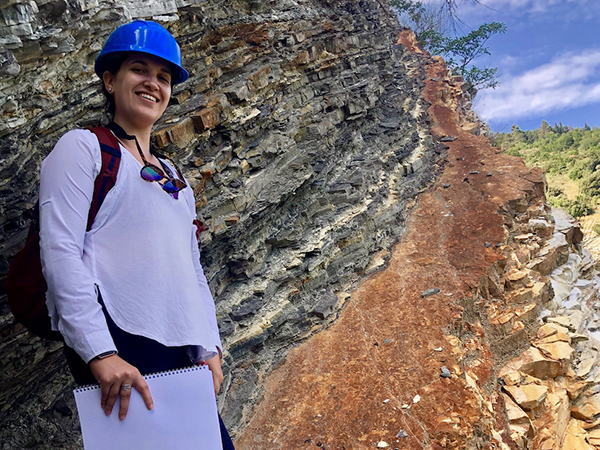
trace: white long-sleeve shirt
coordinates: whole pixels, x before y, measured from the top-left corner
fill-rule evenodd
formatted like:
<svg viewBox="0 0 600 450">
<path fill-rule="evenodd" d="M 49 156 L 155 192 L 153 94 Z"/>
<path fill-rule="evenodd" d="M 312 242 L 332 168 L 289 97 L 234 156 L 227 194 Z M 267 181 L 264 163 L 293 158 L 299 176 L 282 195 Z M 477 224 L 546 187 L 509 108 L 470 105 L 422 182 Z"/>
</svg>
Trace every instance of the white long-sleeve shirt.
<svg viewBox="0 0 600 450">
<path fill-rule="evenodd" d="M 166 193 L 158 183 L 144 181 L 140 175 L 141 164 L 121 145 L 122 156 L 115 186 L 108 193 L 90 231 L 86 231 L 87 219 L 93 194 L 95 178 L 101 169 L 101 153 L 97 137 L 88 130 L 73 130 L 63 136 L 42 164 L 40 188 L 40 243 L 43 272 L 48 285 L 46 300 L 53 328 L 60 331 L 68 344 L 87 362 L 99 354 L 116 349 L 98 299 L 98 288 L 109 314 L 119 328 L 127 332 L 153 339 L 167 346 L 192 346 L 197 359 L 206 359 L 216 354 L 221 347 L 213 299 L 201 266 L 193 221 L 196 217 L 194 197 L 190 186 L 181 191 L 178 200 Z"/>
</svg>

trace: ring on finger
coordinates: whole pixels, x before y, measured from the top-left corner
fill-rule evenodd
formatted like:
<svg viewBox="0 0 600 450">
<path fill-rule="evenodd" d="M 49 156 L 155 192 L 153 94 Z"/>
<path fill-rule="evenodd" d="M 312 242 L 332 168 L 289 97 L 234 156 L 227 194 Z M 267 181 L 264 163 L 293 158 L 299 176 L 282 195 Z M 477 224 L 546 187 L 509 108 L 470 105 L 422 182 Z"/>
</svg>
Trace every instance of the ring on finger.
<svg viewBox="0 0 600 450">
<path fill-rule="evenodd" d="M 130 384 L 124 384 L 121 386 L 121 390 L 126 391 L 130 391 L 132 387 Z"/>
</svg>

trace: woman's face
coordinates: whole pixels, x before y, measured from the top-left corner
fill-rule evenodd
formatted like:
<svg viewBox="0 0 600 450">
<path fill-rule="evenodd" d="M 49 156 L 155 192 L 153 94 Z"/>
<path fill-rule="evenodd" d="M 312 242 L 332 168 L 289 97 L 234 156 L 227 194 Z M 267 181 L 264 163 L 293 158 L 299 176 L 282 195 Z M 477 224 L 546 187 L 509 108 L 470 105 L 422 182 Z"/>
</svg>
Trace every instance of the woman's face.
<svg viewBox="0 0 600 450">
<path fill-rule="evenodd" d="M 116 74 L 105 71 L 103 79 L 107 91 L 114 96 L 115 106 L 114 120 L 119 123 L 129 123 L 137 127 L 143 127 L 152 126 L 163 114 L 168 104 L 171 93 L 171 71 L 169 65 L 161 59 L 153 56 L 141 53 L 134 53 L 124 61 Z"/>
</svg>

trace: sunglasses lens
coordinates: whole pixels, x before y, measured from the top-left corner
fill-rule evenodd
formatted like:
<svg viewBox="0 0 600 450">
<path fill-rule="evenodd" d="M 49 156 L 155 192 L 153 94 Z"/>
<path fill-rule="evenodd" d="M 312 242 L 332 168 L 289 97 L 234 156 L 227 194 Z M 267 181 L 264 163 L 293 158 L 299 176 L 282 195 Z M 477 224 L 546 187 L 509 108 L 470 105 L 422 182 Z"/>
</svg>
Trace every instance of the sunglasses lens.
<svg viewBox="0 0 600 450">
<path fill-rule="evenodd" d="M 140 173 L 142 178 L 146 181 L 151 182 L 159 181 L 163 179 L 167 179 L 164 183 L 160 183 L 162 189 L 177 199 L 178 197 L 178 192 L 187 187 L 186 183 L 176 178 L 168 178 L 160 168 L 147 162 L 146 165 L 142 168 Z M 178 174 L 180 174 L 179 170 L 176 169 Z"/>
<path fill-rule="evenodd" d="M 164 174 L 161 170 L 156 167 L 151 165 L 148 165 L 143 167 L 141 171 L 141 175 L 144 180 L 154 182 L 152 181 L 157 181 L 163 178 Z"/>
<path fill-rule="evenodd" d="M 186 184 L 181 181 L 177 179 L 169 179 L 163 186 L 164 190 L 170 193 L 174 193 L 179 191 L 186 187 Z"/>
</svg>

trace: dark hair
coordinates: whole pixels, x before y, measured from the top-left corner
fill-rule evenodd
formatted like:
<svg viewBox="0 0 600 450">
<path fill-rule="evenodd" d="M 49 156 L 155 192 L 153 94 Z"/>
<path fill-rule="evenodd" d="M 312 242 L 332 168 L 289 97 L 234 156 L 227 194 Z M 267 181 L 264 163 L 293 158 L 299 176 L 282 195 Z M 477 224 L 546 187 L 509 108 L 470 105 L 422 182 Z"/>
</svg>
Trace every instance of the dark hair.
<svg viewBox="0 0 600 450">
<path fill-rule="evenodd" d="M 105 69 L 114 75 L 116 75 L 124 61 L 130 56 L 132 52 L 115 52 L 105 57 Z M 112 121 L 115 113 L 116 107 L 113 95 L 109 94 L 102 79 L 101 80 L 101 89 L 105 99 L 105 112 L 108 117 L 108 119 Z"/>
</svg>

